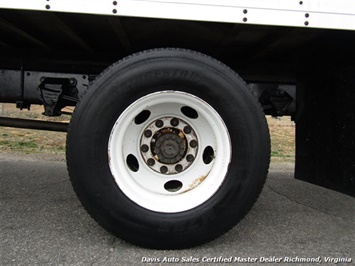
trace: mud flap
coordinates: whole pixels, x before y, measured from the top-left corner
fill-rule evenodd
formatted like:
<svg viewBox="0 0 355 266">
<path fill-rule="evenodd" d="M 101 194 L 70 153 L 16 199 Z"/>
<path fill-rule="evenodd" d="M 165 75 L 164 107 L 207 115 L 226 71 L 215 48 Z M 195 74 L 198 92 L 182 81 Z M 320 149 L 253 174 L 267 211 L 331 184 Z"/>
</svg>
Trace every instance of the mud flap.
<svg viewBox="0 0 355 266">
<path fill-rule="evenodd" d="M 302 180 L 351 195 L 355 197 L 355 66 L 335 70 L 327 69 L 309 71 L 307 74 L 303 74 L 297 87 L 297 94 L 298 104 L 295 118 L 296 122 L 296 159 L 295 178 Z"/>
</svg>

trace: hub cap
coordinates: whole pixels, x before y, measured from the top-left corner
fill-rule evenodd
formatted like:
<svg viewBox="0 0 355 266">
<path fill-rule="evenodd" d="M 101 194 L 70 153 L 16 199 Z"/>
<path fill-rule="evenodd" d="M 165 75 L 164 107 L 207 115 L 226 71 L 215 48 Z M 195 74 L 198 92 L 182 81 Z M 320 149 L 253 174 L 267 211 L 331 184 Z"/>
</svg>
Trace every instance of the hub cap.
<svg viewBox="0 0 355 266">
<path fill-rule="evenodd" d="M 148 167 L 157 172 L 167 175 L 180 173 L 186 170 L 193 162 L 193 160 L 187 161 L 192 156 L 195 158 L 198 151 L 197 137 L 195 132 L 188 123 L 181 119 L 169 116 L 167 117 L 163 117 L 150 123 L 144 131 L 141 137 L 141 156 Z M 187 133 L 184 132 L 184 128 L 189 127 L 192 129 Z"/>
</svg>

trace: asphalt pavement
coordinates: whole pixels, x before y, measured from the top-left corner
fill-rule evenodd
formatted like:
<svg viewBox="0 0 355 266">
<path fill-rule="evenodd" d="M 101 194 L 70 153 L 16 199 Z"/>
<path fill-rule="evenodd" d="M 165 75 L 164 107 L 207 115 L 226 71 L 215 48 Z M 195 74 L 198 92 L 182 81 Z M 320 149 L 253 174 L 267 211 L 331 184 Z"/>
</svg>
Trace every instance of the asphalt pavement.
<svg viewBox="0 0 355 266">
<path fill-rule="evenodd" d="M 163 250 L 151 250 L 138 247 L 125 242 L 109 234 L 94 222 L 85 211 L 76 197 L 71 186 L 64 161 L 56 158 L 36 158 L 36 156 L 12 155 L 0 153 L 0 265 L 150 265 L 154 264 L 213 265 L 229 265 L 233 264 L 256 265 L 280 265 L 284 264 L 299 265 L 312 265 L 318 262 L 322 265 L 333 265 L 340 261 L 337 265 L 353 265 L 355 258 L 355 198 L 294 179 L 293 178 L 293 164 L 273 164 L 265 187 L 258 201 L 246 217 L 228 233 L 212 242 L 195 248 L 175 251 Z M 160 263 L 147 263 L 154 260 Z"/>
</svg>

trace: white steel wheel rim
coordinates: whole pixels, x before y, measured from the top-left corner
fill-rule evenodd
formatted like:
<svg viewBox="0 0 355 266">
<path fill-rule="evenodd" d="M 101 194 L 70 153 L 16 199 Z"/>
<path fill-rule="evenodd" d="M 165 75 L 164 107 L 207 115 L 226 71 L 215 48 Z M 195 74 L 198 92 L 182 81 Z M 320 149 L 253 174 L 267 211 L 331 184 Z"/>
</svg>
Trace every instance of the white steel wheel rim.
<svg viewBox="0 0 355 266">
<path fill-rule="evenodd" d="M 144 96 L 131 104 L 119 117 L 114 125 L 110 135 L 108 146 L 109 166 L 114 179 L 121 191 L 131 200 L 140 206 L 152 211 L 167 213 L 175 213 L 190 210 L 204 203 L 216 193 L 226 177 L 231 159 L 231 144 L 229 134 L 226 126 L 219 114 L 205 101 L 193 95 L 184 92 L 174 91 L 162 91 Z M 180 122 L 178 126 L 171 126 L 173 118 Z M 190 126 L 192 133 L 185 129 L 186 125 Z M 155 122 L 158 120 L 163 121 L 163 126 Z M 164 165 L 168 168 L 168 172 L 164 173 Z M 140 116 L 144 116 L 141 122 L 137 120 Z M 191 156 L 187 159 L 190 154 L 195 159 L 191 162 Z M 151 130 L 151 136 L 145 132 Z M 189 113 L 185 109 L 196 112 Z M 195 141 L 193 146 L 190 141 Z M 154 165 L 150 166 L 153 159 Z"/>
</svg>

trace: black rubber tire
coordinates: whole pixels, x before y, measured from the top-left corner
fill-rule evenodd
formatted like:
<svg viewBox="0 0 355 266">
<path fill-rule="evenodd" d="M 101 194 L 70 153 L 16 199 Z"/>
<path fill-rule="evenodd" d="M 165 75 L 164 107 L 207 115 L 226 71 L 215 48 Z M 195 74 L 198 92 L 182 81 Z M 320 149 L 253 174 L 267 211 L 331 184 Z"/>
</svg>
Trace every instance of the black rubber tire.
<svg viewBox="0 0 355 266">
<path fill-rule="evenodd" d="M 270 138 L 266 120 L 260 105 L 244 81 L 234 72 L 219 61 L 194 51 L 179 49 L 154 49 L 135 54 L 116 63 L 104 71 L 93 83 L 77 107 L 70 123 L 67 138 L 67 164 L 73 186 L 84 207 L 97 222 L 111 233 L 127 241 L 144 247 L 160 249 L 179 249 L 198 245 L 214 239 L 228 231 L 242 219 L 256 201 L 264 185 L 268 170 L 270 158 Z M 177 89 L 197 96 L 207 102 L 219 113 L 227 127 L 230 135 L 232 148 L 232 160 L 228 173 L 218 191 L 208 200 L 196 208 L 187 211 L 175 213 L 161 213 L 148 210 L 134 203 L 122 192 L 113 179 L 108 162 L 108 139 L 114 124 L 121 113 L 134 101 L 150 93 L 167 89 Z"/>
</svg>

